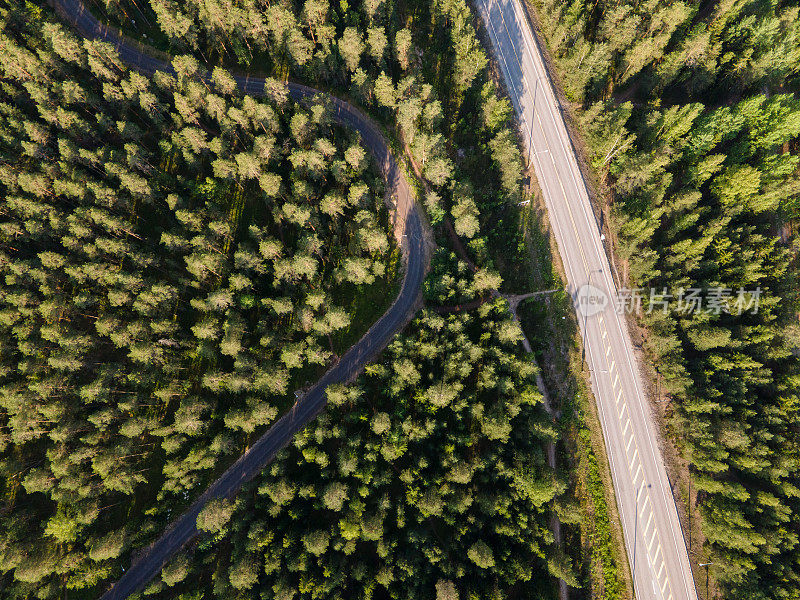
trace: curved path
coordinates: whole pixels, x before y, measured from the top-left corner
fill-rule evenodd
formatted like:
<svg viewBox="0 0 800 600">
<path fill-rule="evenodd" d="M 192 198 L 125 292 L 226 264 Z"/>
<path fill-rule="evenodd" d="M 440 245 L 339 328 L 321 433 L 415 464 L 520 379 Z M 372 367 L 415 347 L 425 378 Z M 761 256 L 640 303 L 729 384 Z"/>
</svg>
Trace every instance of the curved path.
<svg viewBox="0 0 800 600">
<path fill-rule="evenodd" d="M 405 265 L 405 273 L 400 293 L 390 308 L 369 330 L 307 393 L 204 492 L 143 554 L 103 596 L 101 600 L 120 600 L 140 589 L 156 575 L 170 558 L 198 534 L 196 527 L 197 515 L 209 500 L 233 496 L 241 485 L 253 478 L 295 434 L 320 413 L 326 404 L 325 389 L 331 384 L 347 381 L 358 373 L 366 363 L 375 357 L 416 311 L 427 263 L 422 221 L 408 183 L 377 126 L 358 109 L 334 97 L 326 95 L 333 107 L 335 119 L 341 124 L 357 131 L 375 158 L 393 194 L 396 231 L 403 231 L 401 241 Z M 174 73 L 171 64 L 154 57 L 132 42 L 126 40 L 114 29 L 101 24 L 79 0 L 49 0 L 57 12 L 85 38 L 99 39 L 114 45 L 123 61 L 140 72 L 150 75 L 157 71 Z M 241 91 L 251 95 L 264 95 L 265 79 L 246 76 L 234 76 Z M 288 83 L 290 97 L 299 101 L 322 93 L 317 90 L 298 84 Z"/>
</svg>

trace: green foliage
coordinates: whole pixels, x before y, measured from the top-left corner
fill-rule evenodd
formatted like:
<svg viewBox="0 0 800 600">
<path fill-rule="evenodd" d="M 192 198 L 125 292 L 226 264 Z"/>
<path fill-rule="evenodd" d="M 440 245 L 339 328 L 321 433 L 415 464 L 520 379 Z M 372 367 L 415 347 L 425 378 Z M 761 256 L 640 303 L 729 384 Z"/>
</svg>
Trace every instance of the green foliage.
<svg viewBox="0 0 800 600">
<path fill-rule="evenodd" d="M 189 56 L 175 58 L 176 78 L 161 73 L 150 79 L 124 68 L 110 45 L 79 39 L 40 10 L 38 18 L 2 2 L 0 122 L 0 268 L 4 283 L 0 295 L 0 503 L 0 586 L 8 598 L 55 598 L 69 589 L 100 587 L 119 576 L 133 549 L 146 547 L 215 474 L 246 448 L 251 435 L 271 424 L 293 401 L 288 392 L 316 379 L 334 357 L 329 335 L 349 329 L 353 315 L 337 305 L 349 263 L 357 264 L 362 281 L 383 276 L 389 246 L 381 189 L 368 157 L 351 132 L 332 126 L 325 106 L 285 104 L 283 84 L 269 82 L 269 100 L 238 96 L 226 71 L 213 70 L 214 91 L 192 76 L 200 66 Z M 219 532 L 226 521 L 222 513 L 203 513 L 199 527 Z M 180 586 L 187 577 L 175 564 L 165 572 L 164 584 Z M 233 578 L 240 587 L 251 580 L 250 567 L 241 566 Z M 298 491 L 280 488 L 274 494 L 280 501 Z"/>
<path fill-rule="evenodd" d="M 624 587 L 620 577 L 619 568 L 615 561 L 611 526 L 605 496 L 605 489 L 600 474 L 596 456 L 591 450 L 591 445 L 588 435 L 588 431 L 584 429 L 580 433 L 581 438 L 580 443 L 586 454 L 587 476 L 587 484 L 593 511 L 591 518 L 593 526 L 592 539 L 592 549 L 596 557 L 596 563 L 602 565 L 603 586 L 605 597 L 611 600 L 621 598 L 624 591 Z"/>
<path fill-rule="evenodd" d="M 549 0 L 536 0 L 535 4 L 548 18 L 541 21 L 563 77 L 568 95 L 575 101 L 598 101 L 610 88 L 627 87 L 646 93 L 664 94 L 669 98 L 697 100 L 746 92 L 750 93 L 796 79 L 800 62 L 800 22 L 796 5 L 770 1 L 760 2 L 724 2 L 705 10 L 691 3 L 650 0 L 645 2 L 595 3 L 578 0 L 566 3 Z"/>
<path fill-rule="evenodd" d="M 676 398 L 677 421 L 694 482 L 701 491 L 697 499 L 711 561 L 726 598 L 791 598 L 800 584 L 800 573 L 795 560 L 800 541 L 798 497 L 795 484 L 800 468 L 797 431 L 800 386 L 797 344 L 791 335 L 798 316 L 797 279 L 796 206 L 800 191 L 798 140 L 800 136 L 800 102 L 790 91 L 797 90 L 800 49 L 800 23 L 796 4 L 777 2 L 726 2 L 705 6 L 656 0 L 610 4 L 575 1 L 568 4 L 536 1 L 541 10 L 561 16 L 543 23 L 570 98 L 585 106 L 580 118 L 589 143 L 592 163 L 612 192 L 620 256 L 627 262 L 631 287 L 678 290 L 723 288 L 731 295 L 715 313 L 682 311 L 673 297 L 668 314 L 656 310 L 642 317 L 649 329 L 648 342 L 668 391 Z M 735 310 L 738 291 L 760 290 L 758 312 Z"/>
<path fill-rule="evenodd" d="M 483 541 L 479 540 L 469 548 L 467 555 L 472 562 L 482 569 L 489 569 L 495 566 L 495 560 L 491 550 Z"/>
<path fill-rule="evenodd" d="M 216 499 L 208 502 L 200 512 L 197 518 L 197 529 L 214 533 L 222 532 L 230 519 L 233 512 L 233 505 L 230 501 Z"/>
<path fill-rule="evenodd" d="M 190 568 L 188 559 L 186 555 L 181 553 L 164 566 L 161 572 L 161 580 L 168 586 L 172 587 L 184 580 L 187 576 Z"/>
<path fill-rule="evenodd" d="M 459 185 L 454 192 L 454 205 L 451 212 L 454 218 L 454 229 L 459 236 L 468 238 L 472 238 L 478 233 L 480 226 L 478 218 L 479 212 L 477 207 L 468 189 L 463 185 Z"/>
<path fill-rule="evenodd" d="M 502 330 L 512 322 L 502 300 L 474 312 L 443 317 L 425 309 L 354 385 L 329 388 L 329 410 L 297 435 L 292 444 L 242 492 L 225 537 L 196 550 L 195 562 L 219 561 L 213 597 L 227 597 L 234 592 L 219 581 L 230 582 L 239 597 L 249 599 L 291 590 L 300 598 L 330 597 L 453 598 L 485 595 L 489 589 L 505 595 L 516 589 L 541 594 L 554 546 L 548 528 L 551 505 L 565 493 L 541 451 L 549 421 L 535 386 L 536 369 L 525 357 L 518 339 L 505 336 Z M 466 279 L 463 289 L 471 289 L 470 274 L 451 260 L 444 263 L 430 279 L 449 271 L 449 282 Z M 210 588 L 207 575 L 199 573 L 196 579 L 183 581 L 182 593 Z M 436 401 L 433 391 L 443 384 L 457 391 L 444 402 Z M 494 433 L 502 422 L 503 435 Z"/>
<path fill-rule="evenodd" d="M 642 247 L 651 247 L 651 261 L 638 260 L 637 277 L 646 287 L 726 288 L 730 290 L 760 290 L 758 311 L 737 311 L 732 303 L 717 313 L 685 313 L 675 307 L 669 314 L 650 317 L 654 334 L 651 344 L 670 389 L 680 398 L 688 451 L 703 494 L 699 499 L 703 528 L 711 552 L 725 565 L 717 570 L 724 585 L 758 590 L 762 597 L 779 597 L 788 582 L 800 576 L 786 571 L 784 583 L 770 576 L 771 565 L 787 560 L 799 537 L 789 524 L 800 509 L 791 481 L 800 468 L 793 449 L 797 438 L 784 427 L 797 419 L 797 360 L 782 332 L 782 325 L 794 319 L 792 252 L 771 234 L 776 213 L 794 191 L 791 181 L 799 159 L 785 152 L 785 144 L 800 135 L 800 103 L 789 95 L 755 96 L 728 107 L 704 111 L 693 109 L 688 119 L 673 109 L 652 112 L 640 134 L 641 149 L 657 167 L 632 180 L 638 155 L 630 151 L 612 160 L 611 173 L 624 173 L 631 185 L 616 189 L 622 203 L 621 232 L 636 255 Z M 768 467 L 777 460 L 782 468 Z M 758 499 L 771 498 L 767 505 Z"/>
<path fill-rule="evenodd" d="M 425 286 L 442 303 L 472 300 L 503 282 L 487 257 L 485 231 L 499 239 L 510 231 L 494 217 L 518 191 L 520 157 L 508 130 L 510 109 L 490 81 L 469 6 L 462 0 L 402 6 L 371 0 L 357 6 L 313 0 L 299 4 L 149 0 L 167 49 L 178 54 L 175 79 L 160 73 L 150 80 L 125 70 L 111 47 L 80 41 L 57 25 L 44 23 L 44 41 L 35 33 L 40 22 L 16 17 L 3 21 L 0 185 L 10 201 L 2 216 L 1 264 L 10 292 L 0 294 L 3 368 L 0 449 L 11 511 L 1 513 L 0 575 L 15 597 L 56 597 L 66 576 L 71 587 L 105 586 L 129 560 L 130 550 L 146 546 L 215 473 L 291 403 L 286 393 L 315 379 L 333 357 L 332 337 L 355 317 L 339 307 L 341 290 L 358 289 L 382 276 L 388 245 L 368 157 L 356 139 L 330 124 L 330 112 L 320 105 L 304 109 L 287 102 L 286 74 L 346 93 L 380 115 L 393 117 L 433 187 L 425 202 L 434 225 L 451 213 L 482 267 L 474 276 L 449 254 Z M 490 304 L 476 316 L 441 317 L 427 312 L 355 386 L 328 389 L 332 414 L 307 429 L 258 481 L 229 518 L 226 505 L 202 513 L 202 526 L 218 534 L 197 544 L 197 556 L 175 558 L 146 593 L 155 597 L 374 597 L 383 588 L 390 597 L 464 597 L 548 588 L 549 502 L 563 491 L 546 466 L 537 432 L 552 431 L 538 404 L 531 365 L 520 355 L 519 331 L 502 305 Z M 251 65 L 270 74 L 264 101 L 238 97 L 223 65 Z M 212 73 L 213 92 L 194 78 L 205 67 Z M 121 1 L 117 15 L 150 9 Z M 22 489 L 13 477 L 27 469 Z"/>
<path fill-rule="evenodd" d="M 522 177 L 522 162 L 519 147 L 511 132 L 507 129 L 503 129 L 490 141 L 489 145 L 492 153 L 492 157 L 500 171 L 502 184 L 507 194 L 512 195 L 519 191 L 520 182 Z"/>
<path fill-rule="evenodd" d="M 474 296 L 475 290 L 472 282 L 468 276 L 469 268 L 467 264 L 458 260 L 453 252 L 440 248 L 435 253 L 431 262 L 431 274 L 426 279 L 423 285 L 423 295 L 427 301 L 436 305 L 452 305 L 465 303 Z"/>
</svg>

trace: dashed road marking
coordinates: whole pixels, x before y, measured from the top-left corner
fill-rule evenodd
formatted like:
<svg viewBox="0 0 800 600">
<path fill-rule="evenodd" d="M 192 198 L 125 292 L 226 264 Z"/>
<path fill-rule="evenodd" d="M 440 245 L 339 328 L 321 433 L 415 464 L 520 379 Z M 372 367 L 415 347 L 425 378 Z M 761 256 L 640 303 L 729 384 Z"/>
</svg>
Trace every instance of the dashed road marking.
<svg viewBox="0 0 800 600">
<path fill-rule="evenodd" d="M 652 523 L 654 514 L 653 511 L 650 511 L 650 516 L 646 525 L 644 529 L 644 532 L 647 533 L 651 524 Z"/>
<path fill-rule="evenodd" d="M 637 455 L 635 452 L 634 455 L 631 459 L 629 465 L 629 470 L 631 470 L 635 461 L 637 457 Z"/>
<path fill-rule="evenodd" d="M 639 475 L 642 471 L 642 466 L 640 462 L 638 465 L 638 468 L 635 475 L 634 476 L 633 481 L 635 485 L 638 480 Z"/>
<path fill-rule="evenodd" d="M 531 135 L 531 147 L 533 144 L 532 128 L 535 121 L 543 129 L 544 129 L 539 112 L 534 107 L 532 111 L 532 119 L 529 120 L 524 102 L 526 101 L 522 94 L 518 94 L 518 85 L 513 82 L 512 71 L 508 64 L 505 54 L 501 48 L 499 37 L 490 16 L 488 20 L 491 29 L 494 34 L 495 42 L 503 61 L 505 67 L 505 73 L 510 80 L 515 92 L 517 92 L 517 98 L 512 98 L 522 114 L 522 120 Z M 505 18 L 504 11 L 501 6 L 499 13 L 506 31 L 507 36 L 511 44 L 512 49 L 517 59 L 518 66 L 522 80 L 522 85 L 529 93 L 531 89 L 530 81 L 531 79 L 523 59 L 531 58 L 536 74 L 535 80 L 539 82 L 538 72 L 540 68 L 536 60 L 536 55 L 530 56 L 528 49 L 529 43 L 526 39 L 521 58 L 517 48 L 513 41 L 512 36 Z M 561 189 L 562 194 L 566 197 L 566 193 L 562 179 L 562 174 L 557 165 L 552 153 L 549 152 L 550 141 L 547 135 L 544 135 L 543 142 L 547 149 L 543 149 L 538 152 L 531 148 L 534 159 L 538 166 L 542 166 L 542 157 L 536 155 L 546 153 L 550 155 L 554 174 L 557 179 L 558 185 Z M 583 244 L 577 230 L 575 219 L 571 205 L 568 202 L 566 206 L 570 223 L 575 234 L 575 239 L 580 256 L 584 267 L 588 269 L 587 258 Z M 550 109 L 550 113 L 559 135 L 558 140 L 567 155 L 571 165 L 574 165 L 577 169 L 576 157 L 571 153 L 567 153 L 564 144 L 564 134 L 557 126 L 558 124 L 553 113 L 552 106 L 547 102 L 547 108 Z M 599 315 L 598 323 L 600 324 L 602 336 L 604 341 L 608 337 L 608 333 L 604 321 L 603 315 Z M 639 475 L 643 473 L 641 461 L 640 461 L 637 472 L 634 478 L 634 484 L 639 479 Z M 637 499 L 638 504 L 641 491 L 644 491 L 645 481 L 645 477 L 642 477 L 642 483 L 638 490 Z M 614 372 L 616 367 L 613 357 L 613 349 L 611 350 L 612 362 L 610 366 L 610 372 Z M 487 13 L 491 13 L 494 3 L 490 0 L 487 4 Z M 624 434 L 631 427 L 630 418 L 628 418 L 624 428 Z M 514 12 L 515 18 L 519 18 L 518 12 L 519 6 L 514 4 Z M 577 187 L 577 182 L 575 179 L 575 171 L 569 170 L 573 180 Z M 615 391 L 619 381 L 619 373 L 613 383 Z M 549 187 L 545 177 L 542 181 L 544 188 Z M 627 448 L 634 439 L 632 434 Z M 526 29 L 523 31 L 530 37 L 530 32 Z M 649 493 L 646 497 L 645 506 L 649 500 Z M 656 591 L 655 582 L 653 582 L 654 594 Z M 671 593 L 667 600 L 672 600 L 673 597 Z M 606 358 L 610 354 L 607 347 Z M 656 528 L 654 533 L 659 533 Z M 545 87 L 544 82 L 541 86 Z M 549 188 L 546 192 L 550 192 Z M 626 448 L 626 455 L 628 451 Z"/>
<path fill-rule="evenodd" d="M 657 536 L 656 535 L 656 531 L 654 531 L 649 543 L 648 544 L 648 555 L 652 554 L 651 553 L 651 550 Z"/>
<path fill-rule="evenodd" d="M 638 448 L 634 448 L 634 453 L 632 457 L 631 456 L 630 467 L 628 468 L 632 469 L 633 464 L 636 460 L 638 457 Z"/>
</svg>

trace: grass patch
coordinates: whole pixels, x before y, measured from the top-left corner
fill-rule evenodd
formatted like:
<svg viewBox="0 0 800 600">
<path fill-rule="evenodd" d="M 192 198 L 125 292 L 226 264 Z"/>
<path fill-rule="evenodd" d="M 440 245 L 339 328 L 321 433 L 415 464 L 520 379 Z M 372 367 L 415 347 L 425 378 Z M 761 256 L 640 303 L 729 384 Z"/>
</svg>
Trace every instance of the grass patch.
<svg viewBox="0 0 800 600">
<path fill-rule="evenodd" d="M 350 318 L 350 326 L 331 336 L 333 351 L 340 355 L 344 353 L 364 335 L 367 331 L 386 311 L 391 305 L 399 293 L 402 282 L 400 274 L 401 260 L 401 251 L 395 245 L 385 258 L 386 269 L 384 275 L 377 279 L 371 284 L 358 286 L 348 283 L 338 287 L 334 292 L 334 301 L 336 305 L 345 308 Z"/>
</svg>

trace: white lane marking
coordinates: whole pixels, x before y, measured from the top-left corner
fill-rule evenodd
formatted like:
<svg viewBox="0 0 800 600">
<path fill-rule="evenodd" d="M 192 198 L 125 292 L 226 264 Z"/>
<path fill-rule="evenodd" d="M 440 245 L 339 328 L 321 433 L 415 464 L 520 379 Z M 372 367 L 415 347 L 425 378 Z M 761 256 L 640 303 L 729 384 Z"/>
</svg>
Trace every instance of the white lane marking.
<svg viewBox="0 0 800 600">
<path fill-rule="evenodd" d="M 633 479 L 634 485 L 637 483 L 638 479 L 639 476 L 642 471 L 642 466 L 640 462 L 638 465 L 638 468 L 635 475 Z"/>
<path fill-rule="evenodd" d="M 615 360 L 612 359 L 612 361 L 609 368 L 609 371 L 613 372 L 615 369 L 616 365 Z"/>
<path fill-rule="evenodd" d="M 630 420 L 629 418 L 623 430 L 623 435 L 627 434 L 627 431 L 630 425 Z"/>
<path fill-rule="evenodd" d="M 638 455 L 636 452 L 635 452 L 629 463 L 629 470 L 631 470 L 632 472 L 633 465 Z"/>
<path fill-rule="evenodd" d="M 528 124 L 525 108 L 522 104 L 522 94 L 520 94 L 515 81 L 511 76 L 511 70 L 506 59 L 505 55 L 500 47 L 499 38 L 490 15 L 492 2 L 489 6 L 487 12 L 488 21 L 496 40 L 498 40 L 497 48 L 503 60 L 507 77 L 518 96 L 516 103 L 520 108 L 521 117 L 527 128 L 528 137 L 533 140 L 532 129 L 533 123 Z M 499 11 L 508 38 L 517 60 L 523 85 L 529 90 L 531 89 L 526 77 L 523 62 L 520 58 L 505 19 L 504 13 L 501 6 Z M 565 204 L 570 219 L 572 228 L 575 235 L 574 239 L 577 243 L 584 269 L 588 271 L 588 265 L 582 242 L 579 236 L 571 206 L 569 202 Z M 548 152 L 553 163 L 553 169 L 565 200 L 567 196 L 561 177 L 552 154 Z M 534 105 L 532 111 L 533 117 L 538 121 L 544 137 L 545 145 L 549 146 L 543 125 Z M 546 190 L 546 195 L 552 196 L 544 178 L 540 178 Z M 540 166 L 539 172 L 544 172 L 541 162 L 535 152 L 534 157 Z"/>
<path fill-rule="evenodd" d="M 644 529 L 644 532 L 646 535 L 648 531 L 651 524 L 653 520 L 654 514 L 652 510 L 649 512 L 650 516 Z"/>
<path fill-rule="evenodd" d="M 626 456 L 634 439 L 634 438 L 631 436 L 626 446 Z"/>
<path fill-rule="evenodd" d="M 656 537 L 656 532 L 654 531 L 648 544 L 648 555 L 651 555 L 651 550 L 657 536 Z"/>
<path fill-rule="evenodd" d="M 630 468 L 632 469 L 633 464 L 639 456 L 638 453 L 638 448 L 634 448 L 634 453 L 631 459 L 630 464 Z"/>
<path fill-rule="evenodd" d="M 565 134 L 565 130 L 563 122 L 559 122 L 555 117 L 553 107 L 550 102 L 546 102 L 548 111 L 550 112 L 551 118 L 558 134 L 557 136 L 563 151 L 571 161 L 574 168 L 569 169 L 574 184 L 579 193 L 583 191 L 584 202 L 580 203 L 585 217 L 589 221 L 586 204 L 587 204 L 588 196 L 584 199 L 586 193 L 585 186 L 582 190 L 580 185 L 579 187 L 575 171 L 577 167 L 577 160 L 573 153 L 567 151 L 567 146 L 564 140 Z M 532 38 L 531 33 L 527 27 L 520 27 L 525 37 L 526 45 L 532 45 L 537 46 L 536 40 Z M 605 258 L 604 253 L 600 247 L 596 236 L 590 236 L 595 250 L 601 258 Z M 658 477 L 658 482 L 662 495 L 666 500 L 666 494 L 662 478 Z M 541 66 L 535 59 L 535 52 L 532 62 L 538 76 Z M 641 386 L 636 379 L 636 374 L 634 371 L 634 384 L 639 394 L 641 394 Z M 626 355 L 630 369 L 633 371 L 633 365 L 629 351 Z M 520 18 L 518 14 L 519 10 L 517 3 L 513 3 L 513 9 L 518 20 Z M 675 536 L 675 523 L 670 523 L 673 533 L 673 537 L 677 546 L 677 539 Z M 549 86 L 544 86 L 547 93 L 555 98 L 553 91 Z M 622 331 L 619 317 L 616 315 L 616 323 L 618 330 Z M 652 440 L 649 439 L 651 449 L 654 453 Z M 686 573 L 682 572 L 685 584 L 686 582 Z M 680 548 L 676 548 L 678 551 L 680 556 Z"/>
<path fill-rule="evenodd" d="M 555 96 L 550 86 L 542 86 L 546 88 L 546 93 L 553 98 L 551 102 L 547 102 L 547 107 L 556 130 L 558 140 L 570 163 L 573 168 L 568 169 L 579 196 L 582 196 L 578 199 L 583 201 L 580 206 L 587 223 L 590 223 L 587 211 L 588 199 L 587 192 L 585 187 L 578 186 L 576 176 L 577 164 L 577 160 L 574 154 L 568 152 L 564 141 L 566 132 L 563 122 L 555 119 L 553 105 Z M 525 74 L 526 66 L 520 58 L 516 48 L 511 37 L 502 7 L 500 10 L 500 15 L 503 20 L 508 38 L 520 64 L 519 67 L 522 73 L 523 81 L 527 79 Z M 538 47 L 528 27 L 519 28 L 524 35 L 525 50 L 530 54 L 530 46 Z M 630 349 L 626 348 L 626 357 L 628 366 L 631 370 L 634 379 L 633 383 L 637 390 L 637 394 L 641 395 L 641 384 L 636 378 L 636 374 L 633 370 L 632 358 L 630 354 Z M 590 236 L 590 241 L 602 262 L 607 264 L 608 260 L 602 261 L 605 257 L 596 236 Z M 537 73 L 537 80 L 539 82 L 538 73 L 541 69 L 541 57 L 534 54 L 532 61 L 527 55 L 525 56 L 533 65 L 534 69 Z M 581 239 L 579 237 L 576 241 L 585 267 L 586 263 L 586 257 Z M 626 340 L 623 334 L 622 328 L 619 317 L 615 316 L 615 323 L 617 327 L 617 333 L 621 335 L 623 344 Z M 518 4 L 514 2 L 513 6 L 515 22 L 520 19 L 519 13 L 521 9 Z M 553 166 L 560 185 L 564 190 L 564 185 L 554 160 L 553 161 Z M 664 487 L 663 477 L 657 477 L 658 484 L 664 497 L 666 493 Z M 567 203 L 567 207 L 574 231 L 576 228 L 571 206 Z M 540 116 L 536 111 L 534 106 L 533 112 L 541 127 L 542 124 Z M 507 61 L 498 43 L 497 49 L 503 57 L 503 62 Z M 544 134 L 544 143 L 549 147 L 548 135 Z M 670 525 L 674 535 L 675 529 L 675 524 L 671 520 Z M 651 451 L 653 450 L 653 443 L 652 439 L 648 438 Z M 491 19 L 487 19 L 493 30 L 494 30 L 494 25 Z M 641 398 L 637 397 L 640 410 L 642 407 Z M 609 280 L 609 272 L 606 272 L 605 279 Z M 523 114 L 523 121 L 527 123 L 527 117 Z M 506 63 L 506 73 L 511 74 Z M 684 583 L 686 580 L 686 573 L 683 572 Z M 516 89 L 515 83 L 512 79 L 511 84 Z M 630 426 L 630 422 L 627 422 L 626 429 Z M 497 40 L 497 33 L 495 30 L 495 40 Z M 677 539 L 673 537 L 673 541 L 677 543 Z M 534 59 L 539 58 L 539 63 Z M 613 289 L 613 280 L 612 285 L 609 289 Z"/>
</svg>

